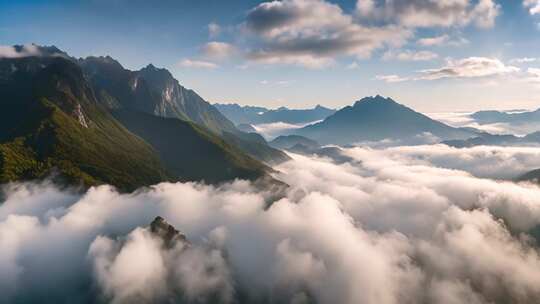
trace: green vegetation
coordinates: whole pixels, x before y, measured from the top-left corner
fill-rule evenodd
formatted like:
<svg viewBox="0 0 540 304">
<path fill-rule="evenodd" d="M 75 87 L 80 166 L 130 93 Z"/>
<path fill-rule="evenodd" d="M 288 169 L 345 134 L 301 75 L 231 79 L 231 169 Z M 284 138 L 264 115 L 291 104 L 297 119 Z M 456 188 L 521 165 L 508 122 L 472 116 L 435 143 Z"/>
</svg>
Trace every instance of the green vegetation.
<svg viewBox="0 0 540 304">
<path fill-rule="evenodd" d="M 60 108 L 46 99 L 42 99 L 30 110 L 42 113 L 43 119 L 38 122 L 31 122 L 26 134 L 15 138 L 0 145 L 0 182 L 40 178 L 46 177 L 52 173 L 59 173 L 62 179 L 70 183 L 81 183 L 86 186 L 107 183 L 114 185 L 123 190 L 132 190 L 141 186 L 153 184 L 168 178 L 153 150 L 144 142 L 130 133 L 107 114 L 97 108 L 93 109 L 91 124 L 88 128 L 83 127 L 77 119 L 64 113 Z"/>
<path fill-rule="evenodd" d="M 165 165 L 174 175 L 186 180 L 204 180 L 211 183 L 219 182 L 236 178 L 254 179 L 262 176 L 268 168 L 204 128 L 192 123 L 173 118 L 164 118 L 128 110 L 120 110 L 113 113 L 116 119 L 129 129 L 133 133 L 144 139 L 155 149 Z"/>
</svg>

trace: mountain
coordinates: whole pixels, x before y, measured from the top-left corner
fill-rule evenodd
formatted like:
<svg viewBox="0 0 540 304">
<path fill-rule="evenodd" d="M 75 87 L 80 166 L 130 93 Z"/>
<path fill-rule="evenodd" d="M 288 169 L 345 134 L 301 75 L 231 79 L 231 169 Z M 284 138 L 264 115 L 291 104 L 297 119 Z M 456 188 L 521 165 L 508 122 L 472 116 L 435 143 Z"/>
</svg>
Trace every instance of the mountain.
<svg viewBox="0 0 540 304">
<path fill-rule="evenodd" d="M 175 118 L 196 123 L 219 136 L 232 139 L 235 143 L 239 143 L 239 147 L 242 151 L 259 160 L 269 163 L 276 163 L 289 159 L 284 153 L 271 147 L 264 143 L 259 142 L 249 143 L 252 138 L 236 128 L 234 124 L 223 115 L 213 106 L 207 102 L 192 90 L 183 88 L 167 69 L 157 68 L 151 64 L 138 71 L 131 71 L 126 69 L 118 62 L 112 58 L 108 57 L 88 57 L 77 61 L 105 104 L 112 109 L 125 109 L 149 114 L 166 118 Z M 256 145 L 257 149 L 248 148 L 251 144 Z"/>
<path fill-rule="evenodd" d="M 153 149 L 145 142 L 128 131 L 119 123 L 99 104 L 91 87 L 86 81 L 80 68 L 72 62 L 60 57 L 25 57 L 27 58 L 0 59 L 0 104 L 3 109 L 0 113 L 0 182 L 43 178 L 55 172 L 68 183 L 82 183 L 88 185 L 107 183 L 112 184 L 124 190 L 131 190 L 144 185 L 153 184 L 170 178 Z"/>
<path fill-rule="evenodd" d="M 335 110 L 318 105 L 312 109 L 290 109 L 283 107 L 273 110 L 261 107 L 243 106 L 236 104 L 214 104 L 215 107 L 225 116 L 236 124 L 259 124 L 279 122 L 283 122 L 293 124 L 297 124 L 308 123 L 321 120 L 335 113 Z"/>
<path fill-rule="evenodd" d="M 385 139 L 398 140 L 403 144 L 414 137 L 427 135 L 436 136 L 442 139 L 465 139 L 475 134 L 468 130 L 451 127 L 428 117 L 396 102 L 394 100 L 377 95 L 377 96 L 363 98 L 352 106 L 348 106 L 338 111 L 321 122 L 295 130 L 294 133 L 317 141 L 322 144 L 338 144 L 342 145 L 351 144 L 367 141 L 376 141 Z"/>
<path fill-rule="evenodd" d="M 280 136 L 271 141 L 269 144 L 273 147 L 280 149 L 289 149 L 295 146 L 300 145 L 307 148 L 312 149 L 319 148 L 320 144 L 315 141 L 305 137 L 297 135 L 288 135 L 284 136 Z"/>
<path fill-rule="evenodd" d="M 216 135 L 193 123 L 173 118 L 166 118 L 129 110 L 118 110 L 113 113 L 114 117 L 130 131 L 149 143 L 156 151 L 166 167 L 173 175 L 185 180 L 203 180 L 210 183 L 215 183 L 238 178 L 253 180 L 264 175 L 269 168 L 245 154 L 237 148 Z"/>
<path fill-rule="evenodd" d="M 540 169 L 534 169 L 522 175 L 517 178 L 517 181 L 526 181 L 538 184 L 540 184 Z"/>
<path fill-rule="evenodd" d="M 0 58 L 0 105 L 3 109 L 0 113 L 0 182 L 44 178 L 54 174 L 63 182 L 88 186 L 105 183 L 114 185 L 123 190 L 130 190 L 168 180 L 202 180 L 213 183 L 238 178 L 254 179 L 266 176 L 270 169 L 206 128 L 193 122 L 149 114 L 141 108 L 148 101 L 140 97 L 153 97 L 154 92 L 141 84 L 134 94 L 115 76 L 128 74 L 117 67 L 110 70 L 120 75 L 103 73 L 97 86 L 83 71 L 77 61 L 67 56 L 50 56 L 43 53 L 39 56 L 28 56 L 20 58 Z M 135 98 L 129 106 L 122 106 L 109 90 L 118 89 L 115 93 L 122 97 L 124 93 Z M 246 138 L 259 145 L 264 139 L 246 134 Z M 116 65 L 109 56 L 109 64 Z M 122 102 L 128 103 L 130 99 L 124 98 Z M 276 151 L 266 145 L 267 150 Z"/>
<path fill-rule="evenodd" d="M 481 124 L 500 123 L 514 123 L 519 124 L 536 123 L 540 123 L 540 109 L 533 111 L 526 111 L 514 113 L 513 112 L 489 111 L 482 111 L 476 112 L 470 115 L 474 120 Z"/>
<path fill-rule="evenodd" d="M 242 124 L 253 124 L 258 123 L 258 116 L 270 110 L 264 107 L 250 106 L 241 106 L 237 104 L 223 104 L 215 103 L 214 106 L 226 117 L 237 125 Z"/>
<path fill-rule="evenodd" d="M 109 104 L 114 107 L 120 107 L 139 111 L 158 116 L 192 121 L 218 134 L 224 131 L 232 132 L 237 131 L 233 123 L 226 118 L 214 107 L 203 99 L 195 92 L 180 85 L 178 81 L 172 76 L 168 70 L 157 68 L 151 64 L 138 71 L 131 71 L 124 68 L 116 60 L 108 57 L 89 57 L 79 60 L 80 65 L 96 89 L 111 100 Z"/>
<path fill-rule="evenodd" d="M 470 147 L 484 145 L 511 146 L 536 146 L 540 144 L 540 132 L 535 132 L 522 137 L 508 134 L 504 135 L 495 135 L 487 133 L 481 133 L 480 136 L 474 137 L 468 139 L 460 140 L 452 140 L 444 141 L 441 143 L 458 148 Z"/>
</svg>

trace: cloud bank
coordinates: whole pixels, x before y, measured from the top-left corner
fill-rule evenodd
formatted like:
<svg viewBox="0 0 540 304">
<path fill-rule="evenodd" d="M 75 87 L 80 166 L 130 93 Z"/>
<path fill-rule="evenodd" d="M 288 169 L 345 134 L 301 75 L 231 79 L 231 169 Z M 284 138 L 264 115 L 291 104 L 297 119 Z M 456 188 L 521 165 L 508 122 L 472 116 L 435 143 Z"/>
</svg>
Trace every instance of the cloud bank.
<svg viewBox="0 0 540 304">
<path fill-rule="evenodd" d="M 258 190 L 248 182 L 238 181 L 217 187 L 190 183 L 162 184 L 131 194 L 120 194 L 108 186 L 95 187 L 83 194 L 58 189 L 47 183 L 6 184 L 3 193 L 4 201 L 0 208 L 0 286 L 3 303 L 21 302 L 82 303 L 90 302 L 139 303 L 182 301 L 190 303 L 276 302 L 309 303 L 529 303 L 540 300 L 540 259 L 535 231 L 540 224 L 539 187 L 531 185 L 482 179 L 460 170 L 450 169 L 460 162 L 468 167 L 497 166 L 502 159 L 494 155 L 504 154 L 511 167 L 525 159 L 517 154 L 530 152 L 500 148 L 496 153 L 465 149 L 451 156 L 439 146 L 430 146 L 423 149 L 404 147 L 386 150 L 359 148 L 343 150 L 352 161 L 338 164 L 328 159 L 293 155 L 293 160 L 278 167 L 277 177 L 291 185 L 283 199 L 274 200 L 271 192 Z M 144 228 L 159 214 L 187 236 L 192 245 L 169 248 Z M 502 164 L 499 173 L 506 170 Z"/>
</svg>

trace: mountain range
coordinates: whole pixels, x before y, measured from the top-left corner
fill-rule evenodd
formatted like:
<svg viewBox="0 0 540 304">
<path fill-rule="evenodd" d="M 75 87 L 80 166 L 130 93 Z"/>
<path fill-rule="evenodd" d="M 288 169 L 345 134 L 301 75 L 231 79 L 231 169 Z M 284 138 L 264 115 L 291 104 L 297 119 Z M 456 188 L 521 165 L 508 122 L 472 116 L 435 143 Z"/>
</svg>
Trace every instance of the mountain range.
<svg viewBox="0 0 540 304">
<path fill-rule="evenodd" d="M 0 115 L 0 182 L 48 177 L 52 175 L 60 180 L 87 186 L 104 183 L 112 184 L 123 190 L 130 190 L 168 180 L 201 180 L 216 182 L 238 178 L 254 179 L 265 176 L 271 170 L 264 162 L 288 160 L 286 154 L 267 145 L 262 137 L 241 132 L 216 109 L 194 92 L 179 85 L 169 72 L 150 65 L 139 71 L 128 71 L 111 57 L 91 57 L 84 59 L 74 59 L 55 47 L 39 47 L 40 55 L 0 59 L 0 103 L 3 109 Z"/>
<path fill-rule="evenodd" d="M 283 122 L 293 124 L 303 124 L 321 120 L 335 113 L 335 110 L 318 105 L 311 109 L 290 109 L 285 107 L 281 107 L 277 109 L 268 109 L 263 107 L 247 106 L 241 106 L 237 104 L 213 104 L 220 112 L 237 125 L 244 124 L 262 124 L 278 122 Z"/>
<path fill-rule="evenodd" d="M 540 120 L 540 109 L 533 111 L 506 112 L 490 110 L 488 111 L 479 111 L 472 114 L 469 116 L 477 122 L 482 124 L 497 123 L 516 123 L 520 124 L 531 123 L 538 123 Z"/>
<path fill-rule="evenodd" d="M 389 140 L 399 140 L 401 144 L 408 144 L 416 137 L 425 135 L 434 136 L 441 139 L 464 139 L 474 136 L 475 132 L 469 129 L 452 127 L 430 118 L 394 101 L 394 100 L 377 95 L 373 97 L 367 97 L 358 101 L 352 106 L 345 107 L 318 123 L 312 124 L 300 129 L 294 130 L 294 134 L 304 136 L 323 144 L 334 144 L 345 145 L 370 141 Z"/>
<path fill-rule="evenodd" d="M 536 146 L 540 145 L 540 132 L 534 132 L 521 137 L 509 134 L 502 135 L 485 133 L 478 134 L 478 136 L 460 140 L 451 140 L 443 141 L 442 143 L 455 147 L 460 148 L 470 147 L 484 145 L 509 146 Z"/>
</svg>

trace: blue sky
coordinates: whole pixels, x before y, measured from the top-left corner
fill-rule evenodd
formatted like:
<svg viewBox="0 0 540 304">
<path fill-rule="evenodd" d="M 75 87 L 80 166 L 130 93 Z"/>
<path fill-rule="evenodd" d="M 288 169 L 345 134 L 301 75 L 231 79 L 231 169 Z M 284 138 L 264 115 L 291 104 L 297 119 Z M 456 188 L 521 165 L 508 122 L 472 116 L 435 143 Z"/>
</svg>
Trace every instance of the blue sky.
<svg viewBox="0 0 540 304">
<path fill-rule="evenodd" d="M 317 0 L 249 1 L 144 1 L 140 0 L 34 1 L 0 1 L 0 45 L 26 44 L 31 43 L 55 45 L 76 57 L 92 55 L 111 55 L 128 68 L 137 69 L 149 63 L 168 68 L 183 85 L 194 89 L 211 102 L 233 102 L 271 107 L 285 106 L 299 108 L 322 104 L 335 108 L 350 104 L 366 95 L 383 94 L 424 112 L 489 109 L 540 108 L 540 8 L 538 0 L 408 0 L 396 1 L 374 0 L 344 1 Z"/>
</svg>

